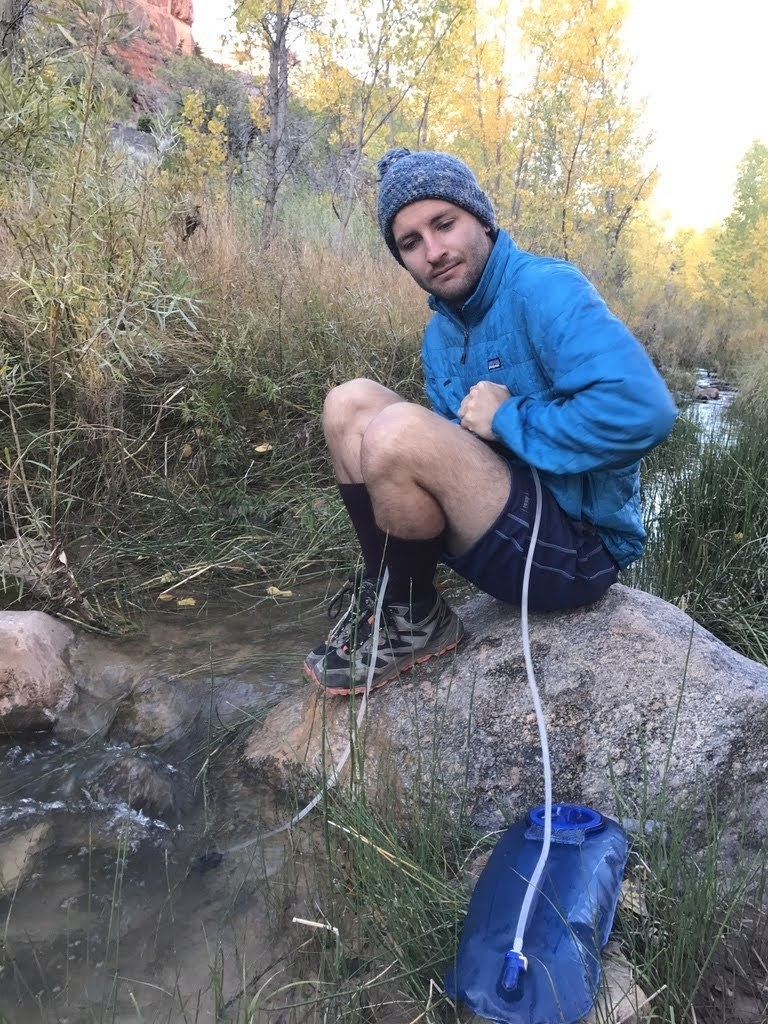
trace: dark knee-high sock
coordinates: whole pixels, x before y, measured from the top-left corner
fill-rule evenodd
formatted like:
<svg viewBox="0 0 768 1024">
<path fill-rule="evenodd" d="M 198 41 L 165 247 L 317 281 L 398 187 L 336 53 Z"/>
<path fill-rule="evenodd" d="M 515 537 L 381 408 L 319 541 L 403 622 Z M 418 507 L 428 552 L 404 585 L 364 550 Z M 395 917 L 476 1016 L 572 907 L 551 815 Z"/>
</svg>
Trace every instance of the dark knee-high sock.
<svg viewBox="0 0 768 1024">
<path fill-rule="evenodd" d="M 407 540 L 390 535 L 387 536 L 384 558 L 389 571 L 389 579 L 387 589 L 388 600 L 399 603 L 407 603 L 415 607 L 432 603 L 435 597 L 434 576 L 443 545 L 441 536 L 424 540 Z"/>
<path fill-rule="evenodd" d="M 363 483 L 339 483 L 338 488 L 359 541 L 367 578 L 380 579 L 385 563 L 389 571 L 387 594 L 389 599 L 399 603 L 419 603 L 433 600 L 435 594 L 433 579 L 443 545 L 441 536 L 425 540 L 407 540 L 389 535 L 380 529 L 376 523 L 368 489 Z"/>
<path fill-rule="evenodd" d="M 368 489 L 364 483 L 339 483 L 338 488 L 359 541 L 365 568 L 365 576 L 375 580 L 380 578 L 383 569 L 386 535 L 377 527 Z"/>
</svg>

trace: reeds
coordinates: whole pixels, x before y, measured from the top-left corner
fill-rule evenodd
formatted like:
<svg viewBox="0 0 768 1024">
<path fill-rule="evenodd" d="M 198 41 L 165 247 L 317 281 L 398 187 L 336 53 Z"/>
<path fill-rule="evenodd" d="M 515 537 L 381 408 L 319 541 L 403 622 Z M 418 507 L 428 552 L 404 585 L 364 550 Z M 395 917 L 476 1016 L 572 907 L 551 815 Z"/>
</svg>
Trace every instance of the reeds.
<svg viewBox="0 0 768 1024">
<path fill-rule="evenodd" d="M 645 554 L 629 574 L 632 583 L 687 609 L 694 618 L 734 649 L 755 660 L 768 664 L 768 450 L 765 443 L 767 420 L 763 408 L 745 397 L 737 401 L 728 415 L 717 421 L 714 431 L 699 430 L 684 416 L 679 420 L 671 439 L 648 460 L 643 483 L 649 538 Z"/>
</svg>

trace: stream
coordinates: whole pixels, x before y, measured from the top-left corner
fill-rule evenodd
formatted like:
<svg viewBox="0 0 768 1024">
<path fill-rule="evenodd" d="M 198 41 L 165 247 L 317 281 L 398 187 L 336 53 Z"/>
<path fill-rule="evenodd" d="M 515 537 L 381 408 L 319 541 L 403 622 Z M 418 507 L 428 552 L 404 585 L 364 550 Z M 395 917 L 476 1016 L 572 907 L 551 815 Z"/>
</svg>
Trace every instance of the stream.
<svg viewBox="0 0 768 1024">
<path fill-rule="evenodd" d="M 327 630 L 323 594 L 309 594 L 237 610 L 225 606 L 158 612 L 141 623 L 141 634 L 124 640 L 86 637 L 86 694 L 76 712 L 86 726 L 82 739 L 60 739 L 57 732 L 0 741 L 0 1020 L 3 1024 L 243 1020 L 241 991 L 254 992 L 263 973 L 280 970 L 304 938 L 291 923 L 293 913 L 312 918 L 312 876 L 299 871 L 304 849 L 312 850 L 311 831 L 285 833 L 221 857 L 220 852 L 288 819 L 295 808 L 277 805 L 238 764 L 238 742 L 274 701 L 306 689 L 299 670 L 306 653 Z M 126 787 L 145 777 L 152 782 L 142 809 L 125 799 Z"/>
<path fill-rule="evenodd" d="M 319 898 L 324 851 L 314 852 L 319 838 L 313 824 L 242 846 L 290 818 L 296 807 L 280 803 L 241 767 L 238 745 L 272 704 L 294 693 L 301 699 L 306 687 L 299 670 L 305 655 L 327 631 L 324 589 L 252 602 L 249 607 L 206 604 L 158 611 L 143 618 L 138 634 L 124 639 L 84 637 L 81 698 L 72 719 L 49 733 L 0 741 L 0 1024 L 127 1024 L 133 1022 L 301 1021 L 297 1008 L 276 1014 L 247 1008 L 264 979 L 301 977 L 295 954 L 308 940 L 292 919 L 322 920 Z M 717 431 L 732 394 L 687 406 L 685 413 L 711 435 Z M 140 807 L 129 796 L 135 784 L 145 793 Z"/>
</svg>

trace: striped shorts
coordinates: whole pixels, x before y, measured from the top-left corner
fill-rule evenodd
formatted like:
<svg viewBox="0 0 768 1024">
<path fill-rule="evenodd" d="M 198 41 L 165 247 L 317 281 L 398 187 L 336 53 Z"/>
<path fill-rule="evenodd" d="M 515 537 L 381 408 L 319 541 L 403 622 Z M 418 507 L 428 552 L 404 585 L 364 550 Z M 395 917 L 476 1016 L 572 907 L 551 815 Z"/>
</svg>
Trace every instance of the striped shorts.
<svg viewBox="0 0 768 1024">
<path fill-rule="evenodd" d="M 533 611 L 555 611 L 586 605 L 598 600 L 618 578 L 618 566 L 593 528 L 586 524 L 570 519 L 561 509 L 547 488 L 542 484 L 542 514 L 529 584 L 529 608 Z M 454 556 L 444 551 L 440 560 L 485 593 L 510 604 L 520 605 L 525 562 L 535 515 L 536 489 L 530 469 L 517 463 L 510 465 L 512 484 L 507 504 L 492 527 L 463 554 Z"/>
</svg>

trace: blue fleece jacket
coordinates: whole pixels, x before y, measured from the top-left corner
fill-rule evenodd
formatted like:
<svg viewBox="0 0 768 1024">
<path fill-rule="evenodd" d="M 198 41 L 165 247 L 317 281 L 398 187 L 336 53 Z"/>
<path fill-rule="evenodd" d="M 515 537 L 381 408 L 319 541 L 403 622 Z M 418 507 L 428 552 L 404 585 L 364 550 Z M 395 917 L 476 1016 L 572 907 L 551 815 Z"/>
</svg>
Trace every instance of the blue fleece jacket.
<svg viewBox="0 0 768 1024">
<path fill-rule="evenodd" d="M 572 264 L 520 251 L 504 231 L 500 231 L 476 290 L 460 311 L 431 296 L 429 302 L 436 314 L 426 326 L 422 349 L 427 394 L 434 411 L 456 422 L 462 398 L 475 383 L 486 380 L 506 386 L 512 396 L 495 413 L 491 429 L 502 444 L 521 461 L 537 468 L 543 482 L 569 517 L 592 525 L 622 569 L 641 555 L 646 537 L 639 502 L 639 459 L 668 436 L 677 414 L 673 399 L 645 351 L 622 322 L 611 313 L 593 286 Z"/>
</svg>

